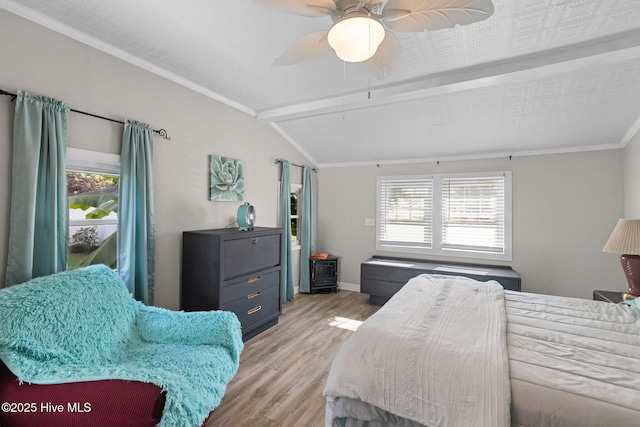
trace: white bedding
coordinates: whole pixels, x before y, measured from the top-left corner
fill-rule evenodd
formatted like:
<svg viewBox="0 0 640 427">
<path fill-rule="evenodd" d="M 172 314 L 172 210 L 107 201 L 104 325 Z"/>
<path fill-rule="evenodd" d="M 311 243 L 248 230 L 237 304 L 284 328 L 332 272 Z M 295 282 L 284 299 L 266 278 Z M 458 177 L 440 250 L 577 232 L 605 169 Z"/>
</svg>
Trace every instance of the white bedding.
<svg viewBox="0 0 640 427">
<path fill-rule="evenodd" d="M 640 310 L 624 305 L 581 299 L 505 291 L 508 326 L 507 332 L 513 404 L 512 409 L 512 422 L 514 426 L 554 426 L 561 427 L 640 426 Z"/>
<path fill-rule="evenodd" d="M 507 324 L 506 335 L 509 363 L 512 426 L 596 427 L 607 426 L 640 426 L 640 310 L 624 305 L 572 298 L 504 291 Z M 391 425 L 414 427 L 422 425 L 465 426 L 470 424 L 449 419 L 434 423 L 415 414 L 421 406 L 420 396 L 407 399 L 402 381 L 389 388 L 378 385 L 390 382 L 381 365 L 376 372 L 367 367 L 363 372 L 365 384 L 373 388 L 365 394 L 382 394 L 370 403 L 361 400 L 357 392 L 342 393 L 345 378 L 347 390 L 358 390 L 356 374 L 350 371 L 360 365 L 368 366 L 370 355 L 378 359 L 378 351 L 387 354 L 390 347 L 404 353 L 415 346 L 424 327 L 414 328 L 410 325 L 417 321 L 416 313 L 426 314 L 436 308 L 442 295 L 432 289 L 422 292 L 415 288 L 431 287 L 432 283 L 412 280 L 378 312 L 372 325 L 367 321 L 361 327 L 363 339 L 342 348 L 336 370 L 331 369 L 327 391 L 327 427 L 335 416 L 347 418 L 346 426 L 360 426 L 373 427 Z M 384 363 L 401 364 L 398 372 L 404 375 L 412 371 L 417 382 L 423 370 L 429 371 L 423 381 L 428 382 L 431 374 L 438 374 L 438 381 L 465 381 L 466 371 L 444 375 L 433 367 L 434 355 L 425 362 L 410 359 L 405 356 L 385 356 Z M 481 334 L 475 329 L 476 338 L 459 336 L 457 344 L 444 344 L 430 337 L 428 345 L 444 346 L 445 350 L 473 348 Z M 402 404 L 416 406 L 404 416 L 379 404 L 400 398 Z M 487 376 L 480 380 L 489 390 L 499 385 L 500 393 L 509 393 L 509 386 Z M 452 387 L 444 384 L 444 388 L 425 387 L 426 398 L 442 392 L 456 394 Z M 467 319 L 477 319 L 477 309 L 461 309 Z M 461 391 L 471 392 L 477 379 L 472 379 L 472 384 L 459 386 Z M 479 400 L 492 404 L 497 395 L 488 400 L 478 391 Z M 391 341 L 382 340 L 380 333 L 395 336 Z M 426 415 L 431 416 L 432 405 L 425 405 Z M 422 393 L 416 384 L 411 384 L 413 392 Z M 400 337 L 409 338 L 409 343 L 400 343 Z M 363 423 L 358 420 L 378 420 Z M 401 321 L 395 317 L 407 317 Z M 459 368 L 467 369 L 466 363 Z M 495 413 L 503 411 L 502 406 Z"/>
<path fill-rule="evenodd" d="M 479 426 L 496 427 L 509 425 L 510 392 L 506 337 L 506 320 L 502 287 L 496 282 L 477 282 L 471 279 L 453 276 L 423 275 L 410 280 L 385 306 L 365 322 L 341 348 L 333 362 L 324 393 L 327 398 L 328 418 L 335 412 L 336 398 L 349 398 L 354 402 L 361 401 L 407 420 L 430 426 Z M 350 406 L 361 415 L 373 408 Z M 332 426 L 333 420 L 327 418 L 327 426 Z"/>
</svg>

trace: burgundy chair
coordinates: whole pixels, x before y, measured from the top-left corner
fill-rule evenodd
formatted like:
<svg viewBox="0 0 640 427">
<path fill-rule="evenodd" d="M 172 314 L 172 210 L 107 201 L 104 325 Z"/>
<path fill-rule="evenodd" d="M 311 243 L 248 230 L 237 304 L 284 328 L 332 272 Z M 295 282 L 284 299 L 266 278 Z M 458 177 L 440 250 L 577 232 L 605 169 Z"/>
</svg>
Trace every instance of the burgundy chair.
<svg viewBox="0 0 640 427">
<path fill-rule="evenodd" d="M 18 380 L 4 364 L 0 361 L 0 405 L 0 426 L 5 427 L 116 427 L 154 427 L 159 423 L 165 403 L 165 396 L 158 385 L 134 381 L 110 380 L 42 385 L 24 383 L 19 385 Z"/>
<path fill-rule="evenodd" d="M 115 380 L 108 380 L 42 385 L 25 383 L 19 384 L 18 380 L 0 360 L 0 426 L 6 427 L 154 427 L 159 423 L 165 403 L 165 394 L 160 387 L 154 384 L 135 381 Z"/>
</svg>

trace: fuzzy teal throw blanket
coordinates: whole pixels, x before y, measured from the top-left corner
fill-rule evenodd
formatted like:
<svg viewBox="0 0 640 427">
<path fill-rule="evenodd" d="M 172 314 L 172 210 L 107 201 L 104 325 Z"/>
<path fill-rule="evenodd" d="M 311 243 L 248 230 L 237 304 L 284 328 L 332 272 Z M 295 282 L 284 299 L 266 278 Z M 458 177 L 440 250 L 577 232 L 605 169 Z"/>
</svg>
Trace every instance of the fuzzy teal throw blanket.
<svg viewBox="0 0 640 427">
<path fill-rule="evenodd" d="M 0 358 L 21 381 L 44 384 L 109 379 L 133 380 L 157 384 L 166 391 L 166 401 L 160 427 L 200 426 L 211 411 L 219 405 L 228 383 L 237 372 L 240 354 L 243 348 L 240 324 L 234 313 L 222 311 L 198 312 L 178 312 L 147 306 L 133 299 L 117 273 L 104 266 L 91 266 L 86 268 L 34 279 L 22 284 L 0 290 Z"/>
</svg>

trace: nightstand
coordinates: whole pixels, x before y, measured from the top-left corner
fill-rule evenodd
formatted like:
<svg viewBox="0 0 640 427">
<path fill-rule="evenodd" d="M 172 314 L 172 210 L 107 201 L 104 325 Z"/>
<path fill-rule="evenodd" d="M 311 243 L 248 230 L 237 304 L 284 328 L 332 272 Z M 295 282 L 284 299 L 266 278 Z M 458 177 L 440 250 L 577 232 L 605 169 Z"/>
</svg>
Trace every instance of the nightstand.
<svg viewBox="0 0 640 427">
<path fill-rule="evenodd" d="M 623 292 L 599 290 L 595 290 L 593 293 L 593 300 L 608 302 L 613 303 L 618 303 L 622 301 Z"/>
</svg>

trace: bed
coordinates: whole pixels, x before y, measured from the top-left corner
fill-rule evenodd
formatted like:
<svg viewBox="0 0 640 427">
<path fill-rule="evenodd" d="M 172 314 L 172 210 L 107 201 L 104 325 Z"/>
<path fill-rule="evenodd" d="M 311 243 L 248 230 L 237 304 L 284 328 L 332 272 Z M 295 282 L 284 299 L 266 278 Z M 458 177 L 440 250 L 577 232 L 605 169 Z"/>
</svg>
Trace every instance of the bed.
<svg viewBox="0 0 640 427">
<path fill-rule="evenodd" d="M 571 298 L 507 291 L 496 282 L 478 282 L 472 279 L 454 276 L 422 275 L 412 279 L 344 343 L 333 361 L 324 392 L 326 399 L 326 427 L 375 427 L 391 425 L 407 427 L 432 426 L 631 426 L 640 425 L 640 310 L 626 305 Z"/>
</svg>

